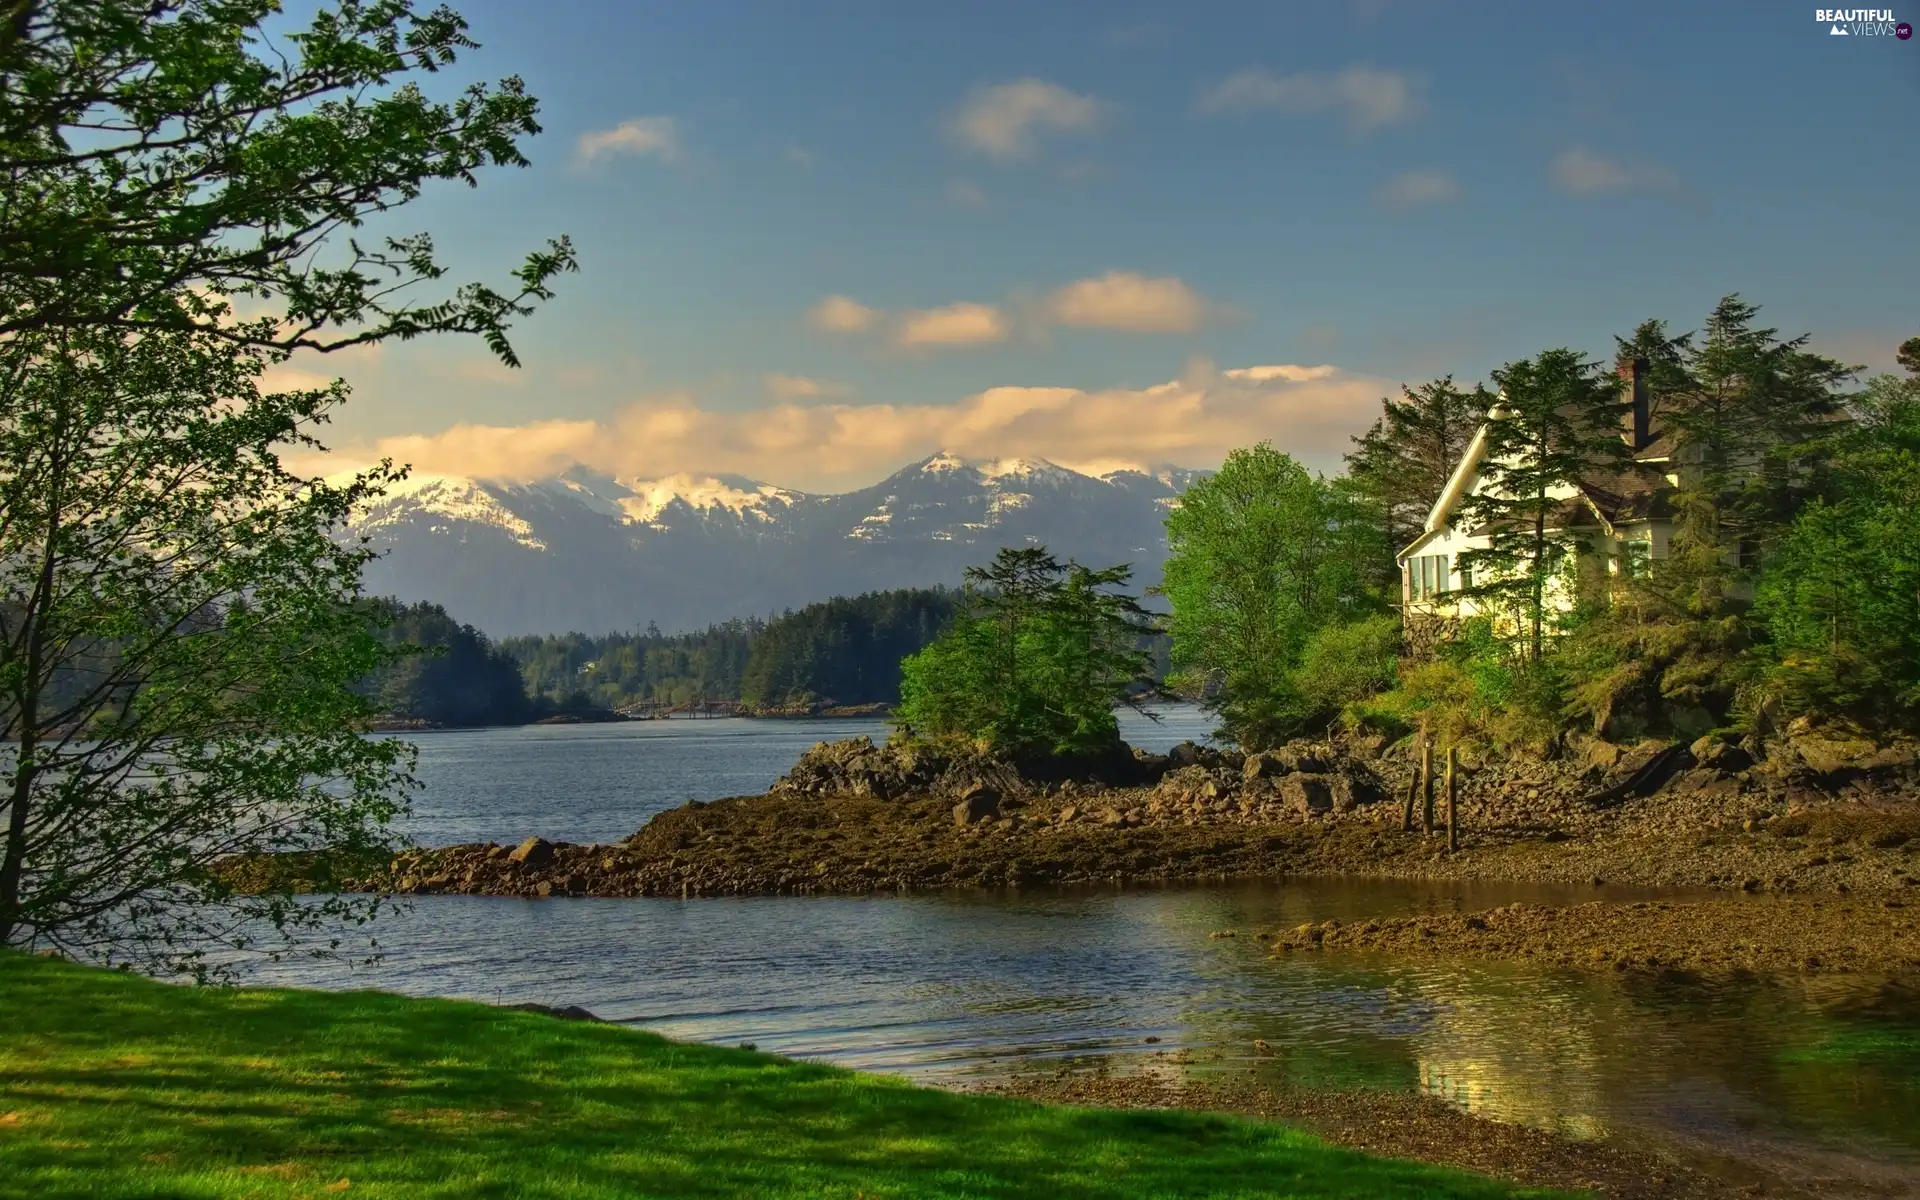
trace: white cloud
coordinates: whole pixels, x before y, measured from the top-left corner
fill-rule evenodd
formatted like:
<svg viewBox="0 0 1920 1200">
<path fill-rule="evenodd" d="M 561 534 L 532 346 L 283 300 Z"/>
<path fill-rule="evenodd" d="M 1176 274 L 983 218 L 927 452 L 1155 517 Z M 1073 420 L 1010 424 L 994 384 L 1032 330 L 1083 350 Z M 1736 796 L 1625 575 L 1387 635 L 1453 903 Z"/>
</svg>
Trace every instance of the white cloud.
<svg viewBox="0 0 1920 1200">
<path fill-rule="evenodd" d="M 1011 334 L 1011 324 L 1005 314 L 993 305 L 962 301 L 935 308 L 911 310 L 901 314 L 895 332 L 895 342 L 903 347 L 968 346 L 1005 341 Z"/>
<path fill-rule="evenodd" d="M 803 169 L 812 169 L 815 161 L 813 155 L 805 148 L 797 144 L 787 146 L 785 153 L 785 157 L 788 162 Z"/>
<path fill-rule="evenodd" d="M 1447 202 L 1458 198 L 1461 193 L 1460 185 L 1449 173 L 1435 170 L 1417 170 L 1400 173 L 1376 191 L 1376 198 L 1392 207 L 1414 207 Z"/>
<path fill-rule="evenodd" d="M 808 321 L 815 329 L 836 333 L 859 333 L 871 328 L 879 316 L 878 312 L 846 296 L 837 294 L 825 297 L 809 310 Z"/>
<path fill-rule="evenodd" d="M 1257 67 L 1240 71 L 1201 91 L 1195 110 L 1204 115 L 1239 114 L 1269 111 L 1298 116 L 1337 113 L 1354 129 L 1364 131 L 1406 120 L 1419 110 L 1421 81 L 1405 73 L 1356 65 L 1331 75 L 1305 72 L 1279 76 Z"/>
<path fill-rule="evenodd" d="M 1206 319 L 1208 303 L 1193 289 L 1176 277 L 1149 278 L 1132 272 L 1111 271 L 1101 277 L 1084 279 L 1062 286 L 1048 295 L 1040 308 L 1045 319 L 1053 323 L 1077 327 L 1096 327 L 1148 333 L 1191 332 Z"/>
<path fill-rule="evenodd" d="M 946 192 L 948 200 L 956 206 L 972 209 L 984 209 L 989 206 L 989 200 L 985 192 L 972 182 L 965 180 L 954 180 L 948 186 Z"/>
<path fill-rule="evenodd" d="M 867 485 L 907 462 L 942 448 L 976 457 L 1039 456 L 1071 465 L 1214 465 L 1231 449 L 1265 439 L 1319 469 L 1336 468 L 1352 437 L 1376 414 L 1380 396 L 1395 390 L 1390 381 L 1350 375 L 1331 366 L 1262 365 L 1223 371 L 1198 361 L 1179 379 L 1139 389 L 1008 386 L 992 388 L 942 405 L 853 404 L 841 401 L 783 402 L 748 411 L 717 411 L 686 392 L 640 399 L 606 420 L 549 420 L 514 426 L 459 425 L 437 434 L 388 438 L 356 449 L 366 461 L 386 454 L 423 472 L 524 479 L 547 475 L 575 461 L 627 478 L 654 478 L 681 473 L 734 472 L 786 486 L 829 491 Z"/>
<path fill-rule="evenodd" d="M 1586 194 L 1635 188 L 1664 188 L 1676 184 L 1675 175 L 1667 168 L 1649 163 L 1629 165 L 1582 147 L 1575 147 L 1561 153 L 1550 164 L 1549 175 L 1555 185 L 1569 193 Z"/>
<path fill-rule="evenodd" d="M 763 376 L 762 382 L 767 395 L 776 400 L 789 401 L 847 395 L 848 389 L 842 384 L 799 376 L 777 373 L 769 373 Z"/>
<path fill-rule="evenodd" d="M 1077 94 L 1044 80 L 1029 78 L 1009 83 L 977 86 L 964 98 L 949 126 L 952 133 L 965 147 L 1003 161 L 1030 157 L 1036 150 L 1039 132 L 1087 133 L 1099 124 L 1103 107 L 1092 96 Z"/>
<path fill-rule="evenodd" d="M 670 163 L 678 160 L 681 151 L 675 118 L 664 116 L 645 116 L 626 119 L 610 129 L 582 133 L 578 138 L 576 150 L 578 160 L 584 164 L 601 157 L 622 154 L 653 156 Z"/>
</svg>

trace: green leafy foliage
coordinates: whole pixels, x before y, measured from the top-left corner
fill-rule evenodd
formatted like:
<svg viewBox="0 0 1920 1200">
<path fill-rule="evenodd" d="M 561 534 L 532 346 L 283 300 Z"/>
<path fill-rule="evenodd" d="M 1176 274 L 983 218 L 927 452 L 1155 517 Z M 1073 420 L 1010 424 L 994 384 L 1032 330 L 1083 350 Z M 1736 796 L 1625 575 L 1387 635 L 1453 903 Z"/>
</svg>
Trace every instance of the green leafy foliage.
<svg viewBox="0 0 1920 1200">
<path fill-rule="evenodd" d="M 445 288 L 431 237 L 421 232 L 368 243 L 335 235 L 407 204 L 435 180 L 473 185 L 484 167 L 527 165 L 520 141 L 538 132 L 537 104 L 517 78 L 460 89 L 451 100 L 432 100 L 419 84 L 477 47 L 462 17 L 445 7 L 419 13 L 408 0 L 346 0 L 320 6 L 301 27 L 281 32 L 281 6 L 271 0 L 61 0 L 15 5 L 0 44 L 0 191 L 7 217 L 0 231 L 0 335 L 53 328 L 196 329 L 235 345 L 330 348 L 445 332 L 477 334 L 506 363 L 517 364 L 507 336 L 511 323 L 551 296 L 550 281 L 576 264 L 564 237 L 529 255 L 502 289 L 475 283 Z M 225 297 L 262 302 L 272 313 L 236 318 Z"/>
<path fill-rule="evenodd" d="M 427 234 L 393 236 L 374 246 L 342 233 L 403 207 L 436 180 L 473 185 L 483 167 L 524 165 L 519 140 L 538 131 L 535 103 L 516 78 L 432 100 L 418 84 L 475 46 L 452 10 L 417 13 L 407 0 L 325 3 L 295 27 L 270 0 L 49 0 L 14 4 L 0 27 L 0 545 L 0 733 L 15 744 L 0 770 L 0 945 L 54 946 L 76 955 L 207 974 L 206 947 L 293 946 L 304 931 L 373 912 L 373 901 L 233 895 L 208 867 L 222 856 L 324 850 L 349 856 L 382 852 L 409 785 L 409 746 L 356 735 L 375 709 L 357 685 L 388 660 L 359 603 L 364 547 L 334 540 L 349 513 L 397 476 L 385 464 L 338 486 L 290 472 L 280 455 L 321 450 L 315 431 L 347 397 L 345 385 L 262 395 L 261 374 L 293 353 L 443 333 L 477 334 L 504 363 L 517 363 L 507 333 L 575 262 L 564 238 L 530 254 L 503 288 L 446 282 Z"/>
<path fill-rule="evenodd" d="M 339 487 L 288 475 L 274 452 L 341 400 L 343 388 L 261 395 L 255 384 L 265 357 L 196 331 L 125 337 L 113 330 L 16 335 L 0 353 L 0 736 L 13 743 L 0 777 L 6 848 L 0 863 L 0 944 L 51 946 L 79 955 L 196 970 L 207 943 L 245 944 L 249 930 L 288 935 L 344 913 L 364 914 L 365 900 L 296 905 L 289 896 L 234 897 L 206 868 L 225 854 L 333 850 L 374 853 L 391 845 L 386 824 L 404 805 L 411 748 L 357 736 L 373 708 L 356 686 L 386 660 L 358 601 L 359 572 L 368 552 L 329 535 L 388 476 L 378 471 Z"/>
<path fill-rule="evenodd" d="M 1316 704 L 1300 695 L 1295 672 L 1310 641 L 1323 628 L 1368 617 L 1384 610 L 1376 566 L 1386 549 L 1382 510 L 1350 487 L 1315 476 L 1267 443 L 1232 452 L 1219 472 L 1191 486 L 1167 517 L 1169 554 L 1160 591 L 1170 603 L 1174 680 L 1221 717 L 1224 734 L 1249 750 L 1267 747 L 1305 726 L 1316 713 Z"/>
<path fill-rule="evenodd" d="M 1002 549 L 990 566 L 967 570 L 966 608 L 940 637 L 902 664 L 901 702 L 894 714 L 896 724 L 913 736 L 1019 754 L 1073 754 L 1102 752 L 1118 744 L 1117 705 L 1132 704 L 1151 680 L 1151 657 L 1144 644 L 1153 627 L 1136 599 L 1123 590 L 1132 573 L 1126 565 L 1097 570 L 1058 561 L 1042 547 Z"/>
<path fill-rule="evenodd" d="M 1384 613 L 1353 622 L 1329 624 L 1316 631 L 1302 650 L 1300 663 L 1293 673 L 1294 690 L 1316 722 L 1361 723 L 1358 709 L 1370 699 L 1395 687 L 1404 643 L 1399 617 Z"/>
</svg>

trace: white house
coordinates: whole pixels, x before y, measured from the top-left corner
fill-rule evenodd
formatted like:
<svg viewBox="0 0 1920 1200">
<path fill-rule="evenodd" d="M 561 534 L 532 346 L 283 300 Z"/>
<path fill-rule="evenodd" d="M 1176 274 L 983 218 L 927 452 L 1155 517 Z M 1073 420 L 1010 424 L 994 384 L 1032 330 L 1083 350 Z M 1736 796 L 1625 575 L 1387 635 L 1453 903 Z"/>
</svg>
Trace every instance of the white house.
<svg viewBox="0 0 1920 1200">
<path fill-rule="evenodd" d="M 1561 503 L 1555 530 L 1578 530 L 1587 548 L 1576 568 L 1581 572 L 1636 572 L 1651 560 L 1665 557 L 1674 527 L 1673 495 L 1678 482 L 1672 461 L 1672 439 L 1656 430 L 1648 392 L 1646 360 L 1621 365 L 1620 374 L 1631 386 L 1632 401 L 1621 435 L 1632 451 L 1632 463 L 1616 473 L 1595 476 L 1552 493 Z M 1473 585 L 1461 569 L 1462 553 L 1491 547 L 1490 530 L 1462 519 L 1466 501 L 1490 484 L 1482 470 L 1487 453 L 1488 427 L 1483 423 L 1431 509 L 1423 533 L 1398 554 L 1404 611 L 1410 616 L 1461 617 L 1477 615 L 1479 607 L 1472 598 L 1456 594 Z M 1572 604 L 1572 590 L 1558 580 L 1550 590 L 1549 602 L 1562 607 Z M 1489 422 L 1503 419 L 1498 403 L 1488 416 Z"/>
</svg>

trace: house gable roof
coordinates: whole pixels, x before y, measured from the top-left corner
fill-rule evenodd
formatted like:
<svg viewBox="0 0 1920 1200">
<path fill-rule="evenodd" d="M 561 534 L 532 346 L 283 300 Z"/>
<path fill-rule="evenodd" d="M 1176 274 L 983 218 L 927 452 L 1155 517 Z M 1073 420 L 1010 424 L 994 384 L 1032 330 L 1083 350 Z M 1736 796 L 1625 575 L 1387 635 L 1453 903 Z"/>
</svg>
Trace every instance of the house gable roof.
<svg viewBox="0 0 1920 1200">
<path fill-rule="evenodd" d="M 1616 472 L 1598 473 L 1580 482 L 1577 494 L 1560 511 L 1561 529 L 1578 522 L 1589 512 L 1610 536 L 1624 522 L 1666 519 L 1673 517 L 1672 489 L 1659 465 L 1672 451 L 1672 436 L 1662 433 L 1634 456 L 1634 461 Z M 1397 561 L 1404 562 L 1436 536 L 1448 530 L 1455 513 L 1480 483 L 1482 465 L 1486 457 L 1490 423 L 1507 415 L 1503 406 L 1497 403 L 1489 412 L 1429 512 L 1423 532 L 1396 555 Z M 1474 529 L 1470 534 L 1483 534 L 1485 529 Z"/>
</svg>

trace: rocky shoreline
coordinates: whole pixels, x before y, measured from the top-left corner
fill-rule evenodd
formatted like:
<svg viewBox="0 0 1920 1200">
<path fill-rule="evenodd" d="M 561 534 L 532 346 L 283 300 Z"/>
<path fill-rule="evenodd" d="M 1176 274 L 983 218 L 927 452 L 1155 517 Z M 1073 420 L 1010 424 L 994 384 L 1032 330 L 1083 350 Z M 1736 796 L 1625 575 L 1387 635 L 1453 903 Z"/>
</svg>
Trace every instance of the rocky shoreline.
<svg viewBox="0 0 1920 1200">
<path fill-rule="evenodd" d="M 765 894 L 861 894 L 931 889 L 1200 882 L 1293 875 L 1593 883 L 1770 895 L 1783 904 L 1833 898 L 1855 901 L 1762 916 L 1760 907 L 1722 904 L 1679 921 L 1663 910 L 1569 909 L 1565 918 L 1508 912 L 1486 929 L 1392 925 L 1279 934 L 1275 945 L 1297 949 L 1414 949 L 1511 954 L 1548 942 L 1590 965 L 1642 959 L 1681 970 L 1913 968 L 1913 913 L 1920 908 L 1920 761 L 1911 750 L 1807 730 L 1765 748 L 1714 737 L 1683 746 L 1575 744 L 1553 759 L 1461 764 L 1459 850 L 1449 853 L 1443 834 L 1402 828 L 1418 755 L 1412 747 L 1359 740 L 1340 747 L 1301 742 L 1250 757 L 1186 744 L 1165 756 L 1123 751 L 1075 762 L 1019 763 L 854 740 L 816 745 L 767 794 L 690 804 L 658 814 L 622 843 L 579 845 L 542 840 L 413 850 L 369 869 L 334 871 L 356 889 L 419 895 L 678 897 Z M 235 863 L 229 874 L 242 886 L 298 886 L 299 863 Z M 1772 923 L 1804 931 L 1775 941 L 1738 936 L 1742 927 Z M 1709 939 L 1765 948 L 1707 955 Z M 1688 923 L 1712 917 L 1713 939 L 1689 938 Z"/>
</svg>

